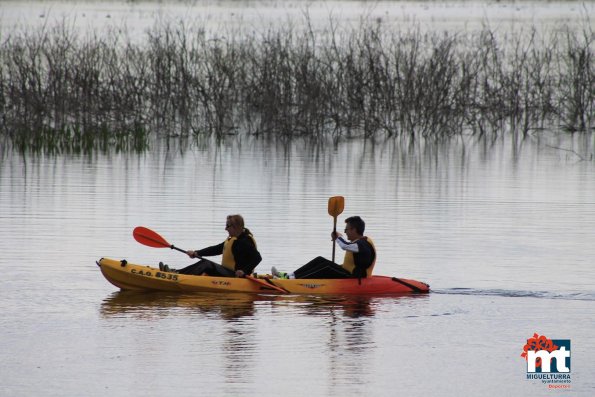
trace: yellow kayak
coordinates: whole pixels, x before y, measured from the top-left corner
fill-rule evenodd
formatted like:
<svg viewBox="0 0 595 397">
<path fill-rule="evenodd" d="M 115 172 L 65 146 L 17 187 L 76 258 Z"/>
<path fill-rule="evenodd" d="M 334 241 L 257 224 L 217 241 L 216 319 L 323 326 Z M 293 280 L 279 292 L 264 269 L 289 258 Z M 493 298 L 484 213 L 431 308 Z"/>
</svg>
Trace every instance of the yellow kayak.
<svg viewBox="0 0 595 397">
<path fill-rule="evenodd" d="M 171 291 L 184 292 L 240 292 L 244 293 L 335 294 L 375 295 L 413 293 L 429 293 L 429 285 L 419 281 L 385 276 L 373 276 L 359 280 L 355 278 L 341 279 L 272 279 L 271 277 L 247 278 L 219 277 L 188 275 L 162 271 L 154 267 L 130 263 L 125 260 L 103 258 L 96 262 L 103 275 L 110 283 L 123 290 Z"/>
</svg>

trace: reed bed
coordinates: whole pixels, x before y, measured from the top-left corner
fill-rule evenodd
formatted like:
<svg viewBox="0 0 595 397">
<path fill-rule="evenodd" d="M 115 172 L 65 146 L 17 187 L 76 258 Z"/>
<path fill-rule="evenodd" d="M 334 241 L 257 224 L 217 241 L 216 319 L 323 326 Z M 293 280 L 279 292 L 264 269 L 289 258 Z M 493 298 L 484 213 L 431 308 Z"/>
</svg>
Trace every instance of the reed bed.
<svg viewBox="0 0 595 397">
<path fill-rule="evenodd" d="M 86 151 L 98 147 L 143 151 L 152 136 L 213 137 L 218 139 L 242 133 L 284 139 L 299 137 L 321 139 L 342 137 L 436 139 L 462 134 L 498 135 L 506 132 L 525 135 L 536 129 L 559 128 L 569 132 L 591 132 L 595 127 L 595 75 L 593 43 L 595 37 L 588 23 L 578 28 L 566 27 L 544 37 L 533 28 L 518 34 L 499 35 L 487 27 L 477 33 L 394 31 L 376 22 L 366 22 L 356 29 L 342 29 L 334 24 L 325 32 L 289 27 L 250 33 L 230 31 L 218 36 L 181 23 L 155 26 L 141 44 L 134 44 L 121 29 L 81 36 L 65 22 L 37 32 L 14 32 L 0 42 L 0 132 L 19 148 Z"/>
</svg>

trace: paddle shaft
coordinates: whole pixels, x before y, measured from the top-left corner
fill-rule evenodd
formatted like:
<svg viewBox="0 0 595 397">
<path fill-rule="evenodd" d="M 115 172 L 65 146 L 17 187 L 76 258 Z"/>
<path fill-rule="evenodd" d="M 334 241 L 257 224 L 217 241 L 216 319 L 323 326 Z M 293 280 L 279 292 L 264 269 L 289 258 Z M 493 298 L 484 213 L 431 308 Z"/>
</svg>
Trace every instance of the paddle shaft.
<svg viewBox="0 0 595 397">
<path fill-rule="evenodd" d="M 332 262 L 335 262 L 335 238 L 337 221 L 337 217 L 343 212 L 344 206 L 344 197 L 340 196 L 334 196 L 329 198 L 328 203 L 328 213 L 332 216 L 334 220 L 333 229 L 332 255 Z"/>
<path fill-rule="evenodd" d="M 335 262 L 335 252 L 336 244 L 335 239 L 333 239 L 332 254 L 332 262 Z M 334 217 L 333 235 L 337 234 L 336 233 L 337 217 Z"/>
</svg>

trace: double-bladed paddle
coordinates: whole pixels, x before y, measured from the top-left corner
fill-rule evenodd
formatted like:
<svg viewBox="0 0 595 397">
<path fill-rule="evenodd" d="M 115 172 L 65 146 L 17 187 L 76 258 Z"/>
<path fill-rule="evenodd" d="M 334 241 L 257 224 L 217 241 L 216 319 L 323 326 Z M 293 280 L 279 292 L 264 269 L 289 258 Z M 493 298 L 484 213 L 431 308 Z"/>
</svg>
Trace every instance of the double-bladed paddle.
<svg viewBox="0 0 595 397">
<path fill-rule="evenodd" d="M 343 212 L 344 208 L 344 196 L 335 196 L 329 198 L 328 203 L 328 214 L 334 218 L 333 233 L 336 233 L 337 217 Z M 335 242 L 333 239 L 332 256 L 332 261 L 335 262 Z"/>
<path fill-rule="evenodd" d="M 154 231 L 148 228 L 142 226 L 138 226 L 133 231 L 133 236 L 136 241 L 144 245 L 156 248 L 170 248 L 184 253 L 188 253 L 186 251 L 171 244 L 160 235 Z M 273 284 L 246 274 L 245 278 L 262 285 L 268 288 L 276 290 L 282 293 L 288 293 L 285 289 L 279 287 Z"/>
</svg>

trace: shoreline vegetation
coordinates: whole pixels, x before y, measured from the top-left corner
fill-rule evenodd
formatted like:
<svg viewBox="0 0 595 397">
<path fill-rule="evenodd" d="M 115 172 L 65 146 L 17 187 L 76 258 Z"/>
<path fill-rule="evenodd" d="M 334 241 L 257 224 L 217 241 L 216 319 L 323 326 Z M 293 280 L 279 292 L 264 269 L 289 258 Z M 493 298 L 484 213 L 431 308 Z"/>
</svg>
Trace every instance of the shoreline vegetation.
<svg viewBox="0 0 595 397">
<path fill-rule="evenodd" d="M 89 33 L 81 37 L 66 21 L 35 31 L 14 32 L 0 39 L 0 138 L 16 149 L 49 152 L 87 152 L 95 150 L 146 151 L 151 138 L 218 139 L 246 134 L 269 139 L 307 138 L 315 141 L 360 138 L 378 140 L 402 138 L 409 140 L 440 139 L 461 135 L 494 136 L 510 133 L 524 137 L 536 130 L 551 129 L 572 133 L 595 131 L 595 61 L 593 51 L 594 34 L 588 20 L 572 27 L 562 26 L 545 36 L 530 26 L 520 33 L 500 33 L 487 26 L 473 34 L 441 31 L 423 33 L 418 29 L 394 31 L 378 20 L 363 22 L 357 29 L 344 29 L 332 21 L 326 32 L 314 32 L 305 16 L 305 28 L 288 27 L 248 32 L 231 30 L 215 36 L 199 28 L 190 28 L 182 22 L 161 24 L 147 31 L 143 44 L 133 43 L 121 29 Z"/>
</svg>

